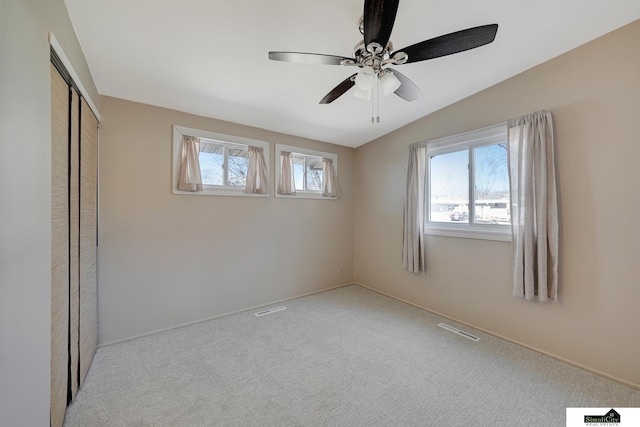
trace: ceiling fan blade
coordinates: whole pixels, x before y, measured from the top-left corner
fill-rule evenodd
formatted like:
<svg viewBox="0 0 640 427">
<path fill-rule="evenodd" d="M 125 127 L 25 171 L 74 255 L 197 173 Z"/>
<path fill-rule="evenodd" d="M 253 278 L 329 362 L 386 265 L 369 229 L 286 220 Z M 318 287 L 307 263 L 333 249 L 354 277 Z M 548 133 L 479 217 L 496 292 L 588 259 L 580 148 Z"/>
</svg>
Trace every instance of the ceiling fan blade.
<svg viewBox="0 0 640 427">
<path fill-rule="evenodd" d="M 374 42 L 378 43 L 383 48 L 385 48 L 389 40 L 393 27 L 399 3 L 399 0 L 365 0 L 363 19 L 365 48 L 369 43 Z"/>
<path fill-rule="evenodd" d="M 353 61 L 353 58 L 349 58 L 340 56 L 311 53 L 293 52 L 271 51 L 269 53 L 269 59 L 274 60 L 288 62 L 312 64 L 329 65 L 342 65 L 343 60 Z"/>
<path fill-rule="evenodd" d="M 352 75 L 343 81 L 330 91 L 320 102 L 320 104 L 328 104 L 332 102 L 338 98 L 346 92 L 355 85 L 354 79 L 357 73 Z"/>
<path fill-rule="evenodd" d="M 401 98 L 409 102 L 413 101 L 421 96 L 422 92 L 417 85 L 401 73 L 394 69 L 386 68 L 390 71 L 397 77 L 401 84 L 400 86 L 394 93 Z"/>
<path fill-rule="evenodd" d="M 490 43 L 494 41 L 498 28 L 498 24 L 491 24 L 463 30 L 441 36 L 418 43 L 399 50 L 393 53 L 393 56 L 401 52 L 407 54 L 408 58 L 407 63 L 432 59 L 476 48 Z"/>
</svg>

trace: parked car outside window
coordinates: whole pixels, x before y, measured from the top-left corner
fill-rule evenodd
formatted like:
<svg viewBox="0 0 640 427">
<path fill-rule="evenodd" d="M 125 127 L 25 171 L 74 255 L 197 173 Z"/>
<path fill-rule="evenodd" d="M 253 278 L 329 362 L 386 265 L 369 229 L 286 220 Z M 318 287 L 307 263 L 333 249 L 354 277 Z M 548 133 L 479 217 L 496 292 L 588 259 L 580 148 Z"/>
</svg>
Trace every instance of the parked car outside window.
<svg viewBox="0 0 640 427">
<path fill-rule="evenodd" d="M 453 221 L 467 221 L 468 219 L 468 210 L 466 207 L 462 206 L 456 206 L 450 215 L 450 219 Z"/>
</svg>

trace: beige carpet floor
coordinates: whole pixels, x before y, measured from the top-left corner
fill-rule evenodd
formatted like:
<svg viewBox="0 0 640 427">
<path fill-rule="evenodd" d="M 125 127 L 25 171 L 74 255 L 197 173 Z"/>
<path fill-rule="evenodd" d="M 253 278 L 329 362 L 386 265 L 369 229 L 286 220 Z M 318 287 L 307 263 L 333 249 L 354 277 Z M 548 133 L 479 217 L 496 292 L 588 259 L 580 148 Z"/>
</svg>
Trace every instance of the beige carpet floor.
<svg viewBox="0 0 640 427">
<path fill-rule="evenodd" d="M 260 317 L 254 315 L 255 310 L 232 315 L 98 349 L 87 379 L 76 400 L 68 409 L 65 426 L 395 426 L 564 426 L 566 407 L 640 407 L 640 391 L 467 327 L 459 325 L 419 309 L 355 285 L 352 285 L 285 302 L 286 310 Z M 438 327 L 443 321 L 481 338 L 475 342 Z"/>
</svg>

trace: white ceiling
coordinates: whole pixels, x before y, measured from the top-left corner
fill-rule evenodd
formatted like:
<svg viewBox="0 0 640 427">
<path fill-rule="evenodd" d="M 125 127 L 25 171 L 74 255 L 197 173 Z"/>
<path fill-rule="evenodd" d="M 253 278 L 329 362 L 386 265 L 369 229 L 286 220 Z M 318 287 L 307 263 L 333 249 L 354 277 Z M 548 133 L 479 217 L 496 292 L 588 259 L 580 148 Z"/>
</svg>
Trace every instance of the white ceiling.
<svg viewBox="0 0 640 427">
<path fill-rule="evenodd" d="M 478 25 L 499 23 L 498 35 L 493 43 L 473 50 L 423 62 L 395 66 L 422 89 L 423 97 L 410 103 L 394 95 L 380 99 L 380 123 L 371 125 L 371 103 L 352 97 L 350 91 L 331 104 L 319 105 L 320 98 L 355 71 L 351 67 L 287 63 L 268 60 L 268 51 L 276 50 L 320 53 L 350 57 L 354 46 L 362 37 L 358 30 L 358 22 L 363 10 L 362 0 L 64 0 L 100 94 L 158 106 L 312 139 L 353 147 L 361 145 L 454 102 L 640 18 L 640 0 L 541 0 L 533 1 L 499 0 L 401 0 L 391 38 L 396 50 L 426 39 Z"/>
</svg>

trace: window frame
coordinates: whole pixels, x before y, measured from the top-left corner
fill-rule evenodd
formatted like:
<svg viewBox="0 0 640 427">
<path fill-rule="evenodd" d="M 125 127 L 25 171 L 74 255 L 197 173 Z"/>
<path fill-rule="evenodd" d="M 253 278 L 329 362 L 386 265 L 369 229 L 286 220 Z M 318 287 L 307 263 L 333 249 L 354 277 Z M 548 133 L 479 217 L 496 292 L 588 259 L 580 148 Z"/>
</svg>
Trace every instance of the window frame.
<svg viewBox="0 0 640 427">
<path fill-rule="evenodd" d="M 275 152 L 274 156 L 275 162 L 275 186 L 277 186 L 280 180 L 280 167 L 281 151 L 291 152 L 294 155 L 299 155 L 307 157 L 312 157 L 329 158 L 333 160 L 333 165 L 337 176 L 338 174 L 338 155 L 334 153 L 325 152 L 298 147 L 280 144 L 275 144 Z M 323 196 L 322 189 L 318 191 L 311 190 L 301 191 L 296 189 L 296 193 L 292 195 L 280 194 L 276 191 L 274 191 L 275 197 L 290 198 L 333 200 L 338 198 L 334 196 Z M 306 181 L 306 167 L 304 180 Z M 323 176 L 323 186 L 325 177 Z"/>
<path fill-rule="evenodd" d="M 494 126 L 446 137 L 431 140 L 426 143 L 425 160 L 425 234 L 432 235 L 502 241 L 511 241 L 511 225 L 479 224 L 472 221 L 475 210 L 475 190 L 474 186 L 475 174 L 474 148 L 502 143 L 508 143 L 507 126 L 505 122 Z M 469 223 L 462 223 L 431 222 L 431 198 L 430 161 L 433 156 L 456 152 L 466 150 L 469 154 L 468 162 L 469 200 Z"/>
<path fill-rule="evenodd" d="M 172 193 L 180 195 L 223 196 L 258 197 L 270 197 L 271 191 L 271 175 L 269 155 L 270 155 L 270 145 L 268 142 L 214 132 L 174 125 L 173 130 L 172 180 Z M 245 186 L 233 186 L 203 185 L 203 191 L 185 191 L 177 189 L 180 171 L 182 139 L 184 135 L 197 137 L 204 139 L 211 140 L 224 146 L 226 151 L 228 147 L 240 145 L 248 147 L 251 146 L 263 148 L 263 152 L 266 164 L 269 186 L 269 191 L 264 194 L 248 193 L 244 192 Z M 224 173 L 226 177 L 228 173 L 226 169 Z M 223 163 L 227 164 L 226 157 Z"/>
</svg>

